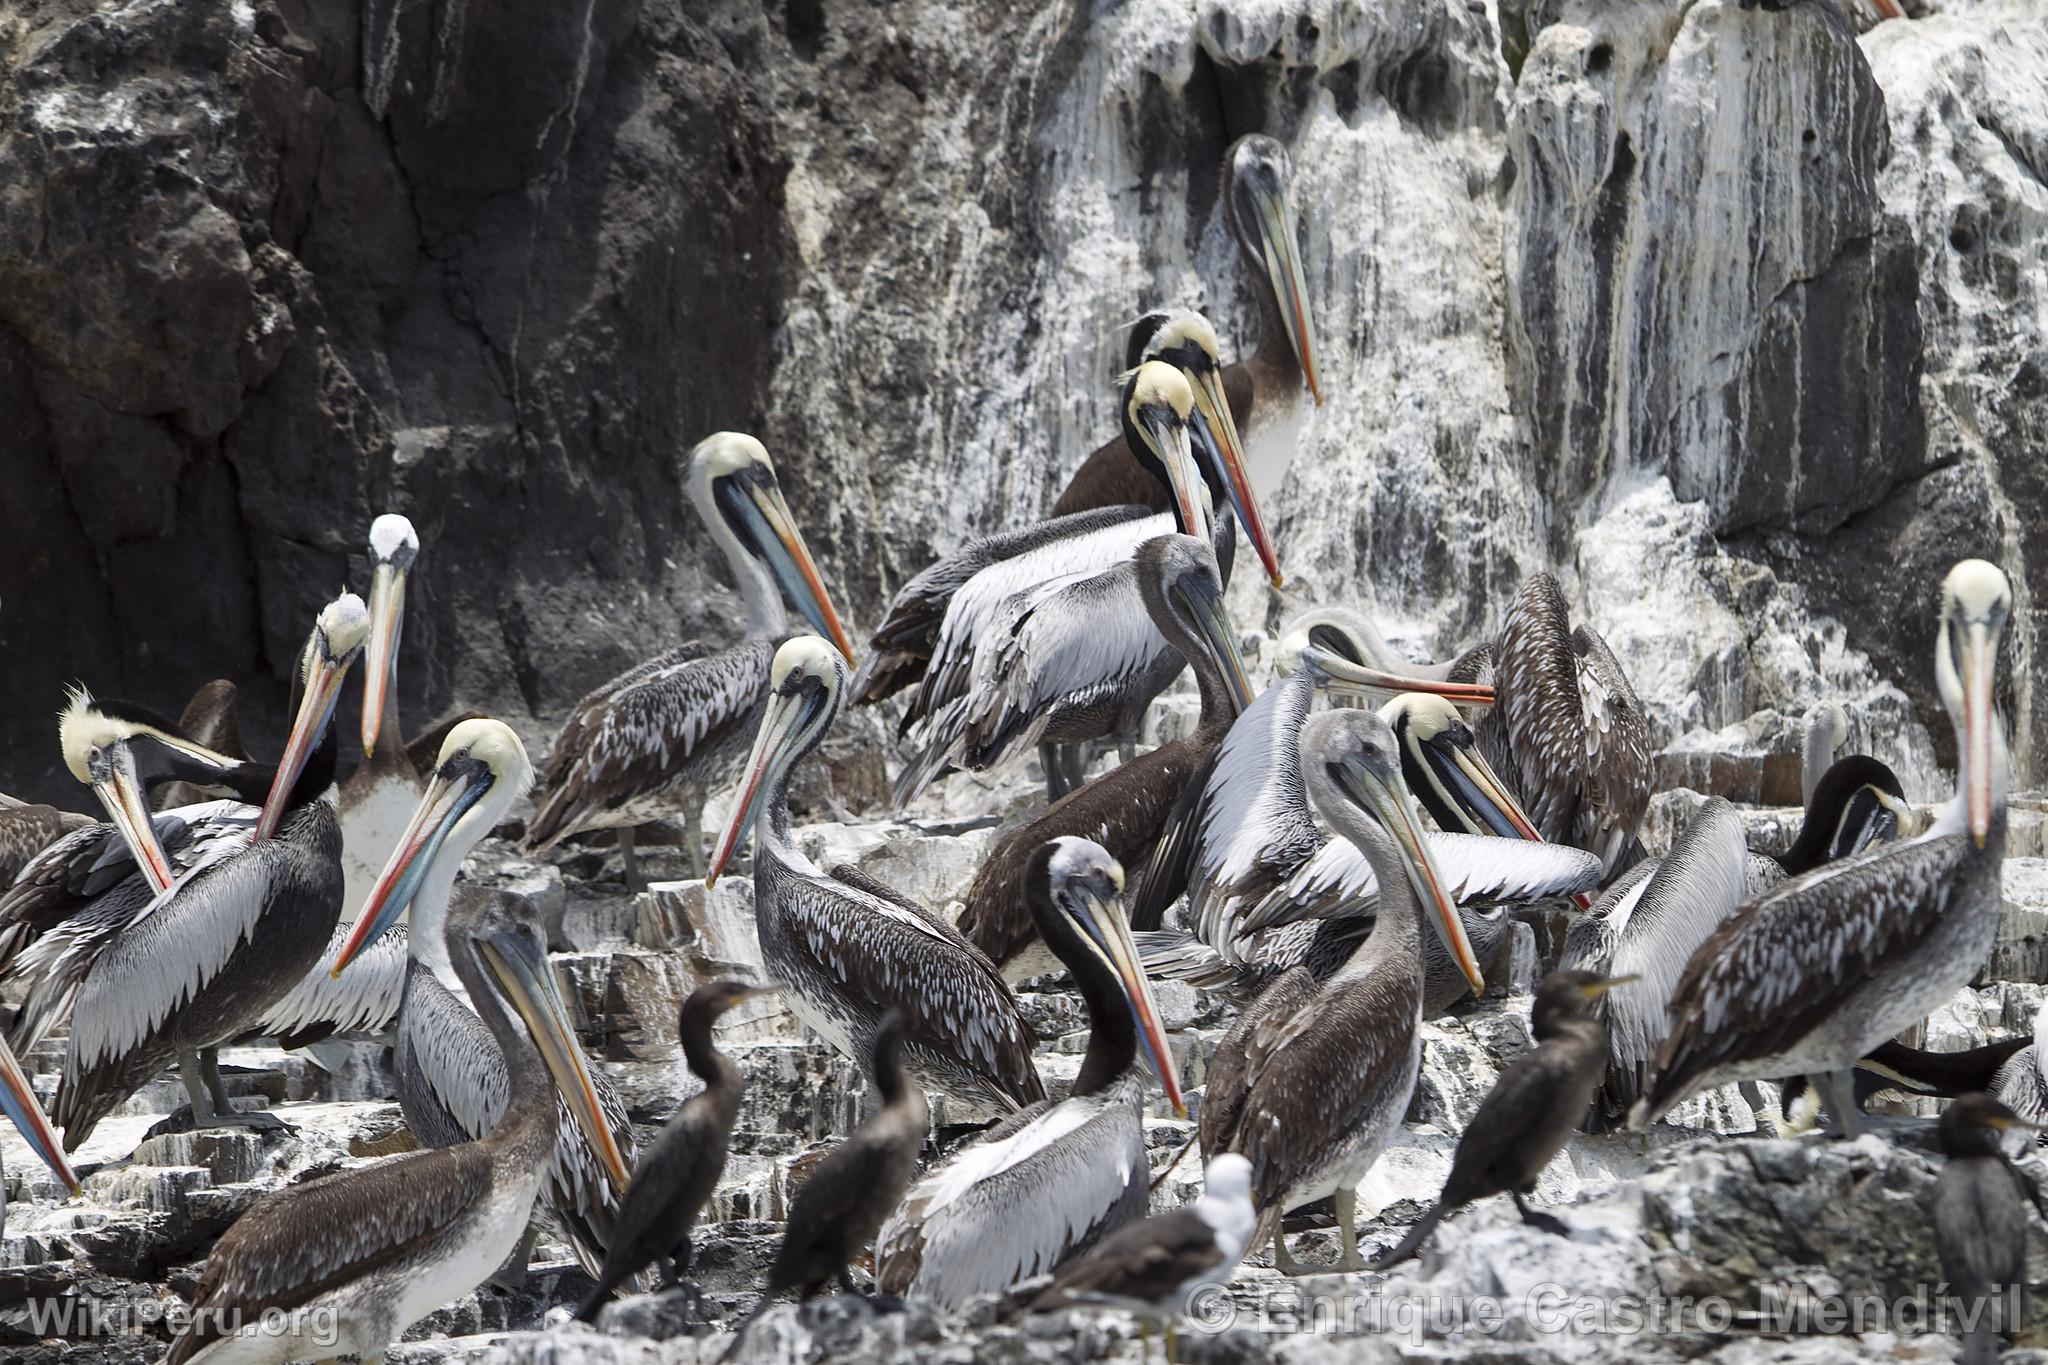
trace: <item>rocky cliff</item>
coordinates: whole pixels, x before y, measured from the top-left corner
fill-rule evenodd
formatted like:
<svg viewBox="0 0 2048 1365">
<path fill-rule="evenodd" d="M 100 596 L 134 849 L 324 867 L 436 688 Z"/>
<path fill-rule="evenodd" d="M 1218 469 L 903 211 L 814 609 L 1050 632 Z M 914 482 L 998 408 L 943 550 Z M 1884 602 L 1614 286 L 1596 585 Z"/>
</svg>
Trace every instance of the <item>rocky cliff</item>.
<svg viewBox="0 0 2048 1365">
<path fill-rule="evenodd" d="M 1122 324 L 1162 301 L 1208 309 L 1229 346 L 1249 348 L 1257 318 L 1217 204 L 1217 161 L 1233 136 L 1261 129 L 1288 143 L 1327 393 L 1274 514 L 1292 585 L 1284 603 L 1239 589 L 1246 628 L 1309 600 L 1366 601 L 1419 644 L 1443 650 L 1488 627 L 1521 573 L 1553 564 L 1636 672 L 1667 743 L 1744 724 L 1755 747 L 1784 747 L 1781 721 L 1824 693 L 1855 702 L 1860 742 L 1905 761 L 1927 796 L 1947 733 L 1930 700 L 1931 583 L 1961 553 L 1998 558 L 2020 591 L 2009 706 L 2024 774 L 2048 726 L 2031 688 L 2042 591 L 2048 322 L 2048 22 L 2029 0 L 1984 0 L 1859 36 L 1830 2 L 1747 9 L 1732 0 L 1255 0 L 1011 6 L 912 0 L 469 6 L 461 0 L 25 1 L 0 16 L 0 408 L 10 492 L 0 503 L 0 651 L 11 686 L 0 724 L 8 788 L 70 798 L 49 738 L 59 684 L 74 678 L 169 709 L 216 674 L 254 684 L 255 743 L 274 745 L 283 676 L 315 604 L 363 571 L 363 530 L 376 510 L 406 510 L 422 531 L 400 691 L 412 718 L 478 705 L 539 730 L 588 686 L 680 635 L 727 635 L 733 604 L 678 487 L 674 458 L 706 429 L 741 425 L 767 440 L 828 577 L 860 626 L 933 551 L 1042 511 L 1068 469 L 1109 430 Z"/>
</svg>

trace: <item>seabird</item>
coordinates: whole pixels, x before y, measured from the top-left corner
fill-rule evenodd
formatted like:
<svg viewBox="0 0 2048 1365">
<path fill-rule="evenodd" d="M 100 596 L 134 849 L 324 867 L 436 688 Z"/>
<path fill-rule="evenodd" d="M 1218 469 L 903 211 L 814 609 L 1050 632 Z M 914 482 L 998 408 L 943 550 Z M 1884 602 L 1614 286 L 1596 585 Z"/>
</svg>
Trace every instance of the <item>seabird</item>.
<svg viewBox="0 0 2048 1365">
<path fill-rule="evenodd" d="M 470 851 L 499 824 L 530 785 L 532 771 L 523 746 L 511 728 L 492 718 L 462 721 L 445 737 L 435 770 L 350 931 L 317 975 L 341 987 L 378 959 L 376 952 L 409 909 L 414 933 L 397 936 L 408 954 L 395 1011 L 393 1065 L 400 1105 L 408 1127 L 422 1146 L 441 1147 L 480 1139 L 500 1122 L 510 1098 L 507 1063 L 449 955 L 447 924 L 464 903 L 492 893 L 454 879 Z M 592 1088 L 609 1137 L 604 1147 L 587 1141 L 565 1100 L 559 1107 L 558 1137 L 541 1191 L 540 1209 L 561 1228 L 580 1263 L 594 1276 L 604 1264 L 635 1144 L 624 1102 L 602 1072 L 592 1072 Z"/>
<path fill-rule="evenodd" d="M 31 804 L 0 796 L 0 888 L 10 887 L 22 869 L 37 855 L 64 837 L 95 824 L 91 817 L 45 804 Z"/>
<path fill-rule="evenodd" d="M 1827 701 L 1813 705 L 1804 716 L 1802 742 L 1802 805 L 1810 805 L 1821 777 L 1834 761 L 1833 757 L 1848 736 L 1849 718 L 1845 709 L 1839 702 Z"/>
<path fill-rule="evenodd" d="M 1410 807 L 1396 738 L 1383 720 L 1369 711 L 1341 710 L 1312 715 L 1303 726 L 1301 745 L 1306 787 L 1320 814 L 1363 851 L 1378 877 L 1380 908 L 1371 933 L 1330 980 L 1308 990 L 1304 967 L 1272 987 L 1295 1007 L 1267 1011 L 1246 1047 L 1243 1072 L 1223 1088 L 1212 1071 L 1200 1124 L 1205 1156 L 1237 1151 L 1251 1160 L 1259 1224 L 1254 1240 L 1273 1239 L 1278 1267 L 1285 1273 L 1302 1273 L 1281 1242 L 1281 1217 L 1291 1209 L 1334 1194 L 1342 1248 L 1339 1269 L 1363 1269 L 1356 1242 L 1356 1188 L 1405 1114 L 1419 1072 L 1424 993 L 1420 940 L 1425 918 L 1433 922 L 1476 995 L 1485 988 L 1481 970 Z"/>
<path fill-rule="evenodd" d="M 1070 973 L 1086 1004 L 1091 1035 L 1069 1098 L 1019 1113 L 914 1185 L 880 1235 L 876 1253 L 877 1283 L 882 1292 L 955 1308 L 976 1294 L 1005 1291 L 1025 1278 L 1057 1270 L 1073 1256 L 1146 1212 L 1149 1175 L 1142 1125 L 1145 1071 L 1138 1058 L 1141 1045 L 1176 1114 L 1185 1112 L 1174 1064 L 1117 899 L 1123 889 L 1122 869 L 1098 844 L 1065 836 L 1040 848 L 1025 879 L 1025 893 L 1040 934 Z"/>
<path fill-rule="evenodd" d="M 1141 546 L 1131 565 L 1146 611 L 1158 632 L 1180 653 L 1194 673 L 1200 697 L 1200 715 L 1193 733 L 1158 746 L 1055 801 L 1045 812 L 1005 836 L 991 852 L 969 890 L 957 922 L 962 932 L 997 964 L 1007 979 L 1018 981 L 1059 969 L 1038 936 L 1021 894 L 1024 873 L 1037 849 L 1062 834 L 1093 838 L 1121 863 L 1137 864 L 1148 855 L 1161 836 L 1186 784 L 1204 768 L 1204 758 L 1251 701 L 1250 687 L 1223 600 L 1223 583 L 1210 546 L 1190 536 L 1162 536 Z"/>
<path fill-rule="evenodd" d="M 1439 1198 L 1396 1247 L 1371 1265 L 1381 1271 L 1417 1253 L 1441 1219 L 1476 1200 L 1503 1193 L 1510 1194 L 1523 1221 L 1551 1234 L 1568 1238 L 1571 1230 L 1557 1218 L 1530 1208 L 1524 1199 L 1585 1117 L 1606 1062 L 1606 1030 L 1591 1007 L 1621 981 L 1582 971 L 1558 970 L 1546 975 L 1532 1007 L 1531 1030 L 1536 1044 L 1506 1065 L 1458 1138 L 1451 1171 Z"/>
<path fill-rule="evenodd" d="M 795 1194 L 782 1238 L 761 1295 L 721 1359 L 730 1359 L 738 1350 L 752 1322 L 783 1294 L 794 1289 L 805 1303 L 834 1280 L 845 1294 L 858 1292 L 847 1268 L 852 1260 L 873 1243 L 888 1215 L 897 1208 L 916 1173 L 919 1153 L 930 1118 L 924 1096 L 903 1068 L 901 1051 L 904 1015 L 892 1008 L 877 1029 L 873 1069 L 882 1102 L 876 1112 L 826 1154 Z"/>
<path fill-rule="evenodd" d="M 1256 498 L 1263 503 L 1277 494 L 1307 418 L 1310 398 L 1318 407 L 1322 401 L 1313 341 L 1313 324 L 1291 200 L 1293 169 L 1286 148 L 1270 137 L 1252 133 L 1233 142 L 1222 165 L 1222 197 L 1228 224 L 1248 265 L 1259 303 L 1260 341 L 1252 359 L 1225 367 L 1220 376 L 1229 411 L 1244 436 L 1247 466 Z M 1131 502 L 1163 507 L 1143 476 L 1133 446 L 1113 441 L 1091 454 L 1070 481 L 1053 508 L 1056 516 Z"/>
<path fill-rule="evenodd" d="M 716 847 L 706 885 L 713 885 L 750 831 L 755 838 L 755 915 L 765 974 L 782 985 L 791 1008 L 806 1025 L 857 1064 L 872 1056 L 874 1035 L 882 1015 L 893 1005 L 905 1010 L 905 1060 L 921 1085 L 972 1105 L 1008 1111 L 1038 1103 L 1046 1094 L 1032 1059 L 1033 1037 L 995 966 L 946 919 L 867 879 L 853 881 L 821 871 L 796 845 L 789 820 L 788 789 L 794 767 L 819 745 L 839 711 L 848 673 L 845 659 L 816 636 L 797 636 L 777 649 L 769 673 L 766 702 L 729 822 Z"/>
<path fill-rule="evenodd" d="M 2024 1301 L 2030 1232 L 2027 1208 L 2038 1199 L 2010 1163 L 2001 1143 L 2002 1132 L 2037 1128 L 1995 1099 L 1977 1092 L 1960 1098 L 1946 1109 L 1937 1126 L 1937 1140 L 1947 1160 L 1937 1177 L 1930 1211 L 1937 1251 L 1957 1322 L 1964 1328 L 1960 1365 L 1996 1365 L 2007 1335 L 2017 1335 L 2025 1324 Z"/>
<path fill-rule="evenodd" d="M 684 1103 L 634 1166 L 632 1182 L 617 1212 L 602 1270 L 576 1315 L 589 1323 L 612 1294 L 646 1267 L 659 1261 L 664 1289 L 683 1284 L 694 1310 L 701 1311 L 701 1295 L 686 1279 L 693 1259 L 692 1229 L 722 1174 L 745 1083 L 739 1068 L 716 1048 L 712 1027 L 727 1010 L 769 988 L 731 980 L 718 980 L 696 988 L 681 1006 L 678 1036 L 687 1066 L 705 1085 Z"/>
<path fill-rule="evenodd" d="M 1740 1080 L 1812 1075 L 1843 1132 L 1854 1131 L 1852 1070 L 1859 1058 L 1944 1004 L 1977 973 L 1992 948 L 2004 907 L 1999 878 L 2004 853 L 2007 758 L 2002 728 L 1991 707 L 1998 639 L 2011 613 L 2011 591 L 2003 572 L 1985 561 L 1965 560 L 1943 581 L 1935 668 L 1939 690 L 1956 731 L 1959 758 L 1957 792 L 1925 834 L 1824 866 L 1739 909 L 1693 954 L 1669 1006 L 1670 1028 L 1630 1123 L 1644 1128 L 1692 1091 Z"/>
<path fill-rule="evenodd" d="M 297 719 L 249 840 L 222 840 L 216 857 L 188 869 L 129 920 L 74 916 L 18 955 L 13 968 L 70 1008 L 71 1032 L 51 1117 L 64 1130 L 66 1150 L 75 1150 L 101 1118 L 175 1059 L 198 1127 L 277 1122 L 272 1116 L 234 1113 L 218 1074 L 216 1048 L 249 1030 L 313 968 L 339 920 L 341 896 L 340 837 L 333 797 L 336 738 L 331 722 L 341 685 L 368 637 L 368 612 L 354 594 L 344 594 L 321 610 L 299 662 Z M 155 849 L 154 830 L 144 814 L 127 833 L 132 840 Z M 142 855 L 156 868 L 169 866 L 160 848 Z"/>
<path fill-rule="evenodd" d="M 2001 1102 L 2029 1123 L 2048 1126 L 2048 1067 L 2043 1066 L 2048 1057 L 2048 996 L 2044 998 L 2034 1020 L 2031 1039 L 1999 1063 L 1989 1082 L 1975 1087 L 1988 1090 Z M 1972 1053 L 1981 1053 L 1983 1049 L 1973 1049 Z"/>
<path fill-rule="evenodd" d="M 791 636 L 784 604 L 785 594 L 815 630 L 850 655 L 851 644 L 784 498 L 767 450 L 751 435 L 720 431 L 699 442 L 688 457 L 682 476 L 699 517 L 723 552 L 745 603 L 746 639 L 715 653 L 694 640 L 665 652 L 598 687 L 580 701 L 555 738 L 542 784 L 545 796 L 525 835 L 528 850 L 542 851 L 582 829 L 617 828 L 629 886 L 641 887 L 633 850 L 633 828 L 681 812 L 685 852 L 692 875 L 702 872 L 701 822 L 706 794 L 725 782 L 759 723 L 774 650 Z"/>
<path fill-rule="evenodd" d="M 374 1363 L 411 1324 L 484 1281 L 519 1244 L 556 1141 L 558 1092 L 594 1146 L 611 1142 L 583 1055 L 566 1018 L 532 908 L 520 898 L 498 892 L 465 900 L 447 924 L 447 956 L 505 1061 L 509 1101 L 497 1126 L 477 1141 L 410 1154 L 272 1191 L 233 1224 L 215 1246 L 199 1283 L 190 1326 L 172 1343 L 166 1365 L 276 1365 L 317 1356 L 353 1355 Z"/>
<path fill-rule="evenodd" d="M 368 536 L 373 578 L 368 602 L 372 631 L 365 655 L 360 737 L 364 761 L 339 790 L 339 816 L 343 832 L 346 913 L 358 912 L 418 803 L 425 782 L 407 754 L 401 733 L 396 691 L 397 661 L 402 632 L 407 579 L 419 552 L 419 540 L 409 519 L 389 512 L 374 519 Z"/>
</svg>

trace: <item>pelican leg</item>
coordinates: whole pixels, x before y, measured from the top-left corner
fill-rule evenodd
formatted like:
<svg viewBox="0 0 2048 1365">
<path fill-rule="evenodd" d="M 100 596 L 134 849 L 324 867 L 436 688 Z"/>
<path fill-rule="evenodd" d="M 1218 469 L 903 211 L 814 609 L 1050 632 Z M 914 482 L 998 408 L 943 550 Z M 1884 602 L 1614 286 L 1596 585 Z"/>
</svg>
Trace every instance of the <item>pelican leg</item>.
<svg viewBox="0 0 2048 1365">
<path fill-rule="evenodd" d="M 1820 1094 L 1832 1122 L 1830 1136 L 1854 1139 L 1858 1134 L 1858 1121 L 1861 1115 L 1856 1101 L 1853 1068 L 1811 1075 L 1809 1079 Z"/>
<path fill-rule="evenodd" d="M 1126 764 L 1132 761 L 1136 755 L 1136 735 L 1128 730 L 1117 735 L 1117 744 L 1120 764 Z"/>
<path fill-rule="evenodd" d="M 532 1249 L 537 1237 L 538 1227 L 536 1222 L 530 1220 L 518 1245 L 504 1263 L 489 1277 L 488 1282 L 510 1291 L 522 1289 L 527 1281 Z"/>
<path fill-rule="evenodd" d="M 179 1051 L 180 1076 L 190 1102 L 194 1130 L 234 1126 L 285 1130 L 291 1127 L 273 1114 L 259 1111 L 244 1112 L 233 1109 L 218 1071 L 217 1048 L 205 1048 L 194 1051 Z"/>
<path fill-rule="evenodd" d="M 1276 1225 L 1273 1232 L 1274 1259 L 1276 1271 L 1289 1276 L 1299 1276 L 1321 1272 L 1327 1268 L 1296 1260 L 1287 1250 L 1281 1228 Z"/>
<path fill-rule="evenodd" d="M 226 1091 L 224 1081 L 219 1072 L 217 1048 L 201 1048 L 196 1055 L 201 1077 L 217 1114 L 226 1114 L 234 1112 L 234 1106 Z"/>
<path fill-rule="evenodd" d="M 1344 1188 L 1334 1192 L 1335 1213 L 1340 1237 L 1341 1254 L 1335 1268 L 1341 1272 L 1352 1273 L 1364 1271 L 1368 1268 L 1358 1248 L 1356 1217 L 1356 1193 L 1354 1189 Z"/>
<path fill-rule="evenodd" d="M 619 829 L 617 838 L 618 846 L 622 854 L 625 883 L 629 891 L 637 893 L 646 889 L 646 884 L 639 871 L 635 851 L 635 831 L 633 827 L 626 826 Z"/>
<path fill-rule="evenodd" d="M 1522 1190 L 1510 1191 L 1518 1212 L 1525 1223 L 1558 1237 L 1568 1239 L 1571 1235 L 1570 1227 L 1554 1216 L 1532 1208 L 1526 1202 Z"/>
<path fill-rule="evenodd" d="M 1057 800 L 1073 788 L 1065 763 L 1061 745 L 1053 743 L 1040 743 L 1039 754 L 1044 774 L 1048 801 Z"/>
</svg>

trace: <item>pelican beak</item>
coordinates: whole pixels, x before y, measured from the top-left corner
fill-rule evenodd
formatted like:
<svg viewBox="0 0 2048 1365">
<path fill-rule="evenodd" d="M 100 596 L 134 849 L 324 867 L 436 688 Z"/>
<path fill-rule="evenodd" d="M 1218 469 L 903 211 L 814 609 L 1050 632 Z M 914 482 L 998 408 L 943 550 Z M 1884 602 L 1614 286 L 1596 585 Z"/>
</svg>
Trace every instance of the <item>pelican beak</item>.
<svg viewBox="0 0 2048 1365">
<path fill-rule="evenodd" d="M 1993 797 L 1992 782 L 1993 755 L 1998 721 L 1993 711 L 1992 694 L 1996 671 L 1996 636 L 1984 622 L 1971 620 L 1963 625 L 1964 639 L 1958 664 L 1963 693 L 1964 764 L 1967 769 L 1966 812 L 1970 834 L 1977 848 L 1985 846 L 1991 822 Z"/>
<path fill-rule="evenodd" d="M 356 655 L 352 651 L 338 659 L 330 657 L 316 644 L 297 716 L 257 825 L 253 840 L 260 843 L 273 835 L 285 809 L 291 793 L 306 764 L 330 724 L 346 674 Z"/>
<path fill-rule="evenodd" d="M 1240 714 L 1250 705 L 1254 697 L 1243 658 L 1223 600 L 1202 577 L 1191 575 L 1174 589 L 1180 593 L 1196 625 L 1203 644 L 1222 675 L 1230 693 L 1235 713 Z"/>
<path fill-rule="evenodd" d="M 1441 733 L 1422 746 L 1432 769 L 1443 782 L 1457 806 L 1477 817 L 1495 836 L 1539 842 L 1544 840 L 1482 755 L 1468 744 L 1453 744 Z"/>
<path fill-rule="evenodd" d="M 1376 697 L 1408 691 L 1432 693 L 1462 705 L 1492 705 L 1496 699 L 1492 686 L 1403 676 L 1356 663 L 1314 645 L 1306 645 L 1301 651 L 1301 659 L 1313 664 L 1324 676 L 1324 686 L 1331 691 L 1369 697 Z"/>
<path fill-rule="evenodd" d="M 369 945 L 390 929 L 412 900 L 452 830 L 489 789 L 496 777 L 482 761 L 472 759 L 446 765 L 434 773 L 418 807 L 358 914 L 352 931 L 331 965 L 330 976 L 336 978 Z"/>
<path fill-rule="evenodd" d="M 167 856 L 154 829 L 142 781 L 129 743 L 119 742 L 104 748 L 89 769 L 92 789 L 125 840 L 139 866 L 145 871 L 154 891 L 160 892 L 172 885 L 174 875 Z"/>
<path fill-rule="evenodd" d="M 828 638 L 850 663 L 855 661 L 854 649 L 779 488 L 772 478 L 763 477 L 746 481 L 747 501 L 767 533 L 757 537 L 770 567 L 785 592 L 818 634 Z"/>
<path fill-rule="evenodd" d="M 1176 1116 L 1186 1117 L 1186 1106 L 1153 993 L 1127 923 L 1116 898 L 1121 886 L 1121 874 L 1111 873 L 1092 885 L 1089 880 L 1070 886 L 1066 912 L 1093 947 L 1107 959 L 1121 980 L 1140 1042 L 1148 1056 Z"/>
<path fill-rule="evenodd" d="M 1625 985 L 1633 984 L 1641 979 L 1638 975 L 1633 974 L 1625 976 L 1606 979 L 1594 982 L 1580 988 L 1582 995 L 1589 1000 L 1598 998 L 1613 990 Z"/>
<path fill-rule="evenodd" d="M 1274 589 L 1285 585 L 1273 544 L 1263 522 L 1245 462 L 1243 444 L 1230 411 L 1217 368 L 1208 365 L 1199 373 L 1183 371 L 1193 392 L 1195 407 L 1203 433 L 1205 452 L 1213 455 L 1231 506 L 1259 558 Z"/>
<path fill-rule="evenodd" d="M 402 627 L 407 569 L 387 561 L 375 564 L 369 603 L 371 631 L 367 648 L 364 695 L 361 722 L 361 747 L 366 758 L 374 753 L 381 730 L 388 693 L 395 688 L 396 665 Z"/>
<path fill-rule="evenodd" d="M 799 695 L 788 695 L 776 690 L 770 694 L 757 737 L 745 767 L 733 813 L 717 843 L 705 879 L 706 890 L 713 888 L 756 821 L 768 787 L 768 775 L 785 763 L 800 726 L 806 701 Z"/>
<path fill-rule="evenodd" d="M 1207 490 L 1194 461 L 1189 425 L 1177 419 L 1146 413 L 1139 422 L 1141 433 L 1167 471 L 1185 533 L 1205 541 L 1211 539 L 1212 531 L 1205 495 Z"/>
<path fill-rule="evenodd" d="M 1425 910 L 1433 911 L 1443 940 L 1476 996 L 1484 993 L 1485 980 L 1454 902 L 1445 890 L 1443 878 L 1416 823 L 1407 792 L 1397 781 L 1390 783 L 1363 764 L 1345 763 L 1339 768 L 1353 796 L 1376 815 L 1396 843 L 1416 893 L 1421 897 Z"/>
<path fill-rule="evenodd" d="M 1251 193 L 1255 206 L 1258 232 L 1265 271 L 1278 304 L 1284 326 L 1307 385 L 1318 407 L 1323 401 L 1312 339 L 1312 318 L 1297 244 L 1294 215 L 1285 195 L 1254 189 Z"/>
<path fill-rule="evenodd" d="M 531 934 L 498 933 L 474 940 L 481 959 L 504 996 L 521 1017 L 557 1087 L 582 1130 L 591 1150 L 599 1156 L 614 1192 L 624 1193 L 631 1176 L 605 1116 L 586 1059 L 570 1024 L 550 966 Z"/>
<path fill-rule="evenodd" d="M 62 1148 L 35 1098 L 30 1082 L 5 1040 L 0 1038 L 0 1108 L 14 1124 L 38 1158 L 43 1161 L 73 1195 L 80 1193 L 80 1181 L 69 1165 Z"/>
</svg>

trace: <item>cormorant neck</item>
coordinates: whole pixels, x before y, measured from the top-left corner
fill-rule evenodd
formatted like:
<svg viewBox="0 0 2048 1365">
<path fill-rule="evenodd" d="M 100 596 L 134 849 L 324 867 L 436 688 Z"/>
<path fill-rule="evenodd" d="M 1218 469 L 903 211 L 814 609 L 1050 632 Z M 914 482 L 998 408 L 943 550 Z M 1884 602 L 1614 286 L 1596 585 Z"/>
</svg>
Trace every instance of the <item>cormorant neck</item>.
<svg viewBox="0 0 2048 1365">
<path fill-rule="evenodd" d="M 707 1089 L 728 1088 L 733 1085 L 737 1074 L 733 1064 L 716 1047 L 713 1036 L 713 1026 L 716 1016 L 704 1011 L 686 1011 L 679 1027 L 679 1041 L 689 1070 L 706 1083 Z"/>
<path fill-rule="evenodd" d="M 893 1107 L 902 1103 L 910 1089 L 901 1056 L 901 1041 L 885 1049 L 878 1049 L 876 1056 L 876 1080 L 883 1108 Z"/>
</svg>

